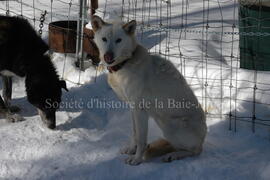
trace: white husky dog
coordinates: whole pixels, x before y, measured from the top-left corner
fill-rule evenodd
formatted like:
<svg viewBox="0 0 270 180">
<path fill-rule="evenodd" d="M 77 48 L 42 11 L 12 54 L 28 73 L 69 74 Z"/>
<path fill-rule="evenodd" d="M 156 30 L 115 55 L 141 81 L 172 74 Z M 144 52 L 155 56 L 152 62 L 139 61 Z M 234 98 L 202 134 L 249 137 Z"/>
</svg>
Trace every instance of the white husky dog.
<svg viewBox="0 0 270 180">
<path fill-rule="evenodd" d="M 205 119 L 205 114 L 193 92 L 183 77 L 172 63 L 158 56 L 149 54 L 146 49 L 137 43 L 135 37 L 136 21 L 131 21 L 125 24 L 121 22 L 107 23 L 97 16 L 93 16 L 91 20 L 92 27 L 94 31 L 94 40 L 98 47 L 100 52 L 100 59 L 107 67 L 109 71 L 108 80 L 110 85 L 121 100 L 129 102 L 131 106 L 133 125 L 133 134 L 131 142 L 126 148 L 122 149 L 122 153 L 131 155 L 126 159 L 126 163 L 133 165 L 137 165 L 150 157 L 164 155 L 163 160 L 167 162 L 197 155 L 201 153 L 203 144 L 207 130 Z M 163 133 L 164 139 L 158 140 L 147 146 L 148 121 L 149 117 L 154 118 L 157 124 Z"/>
</svg>

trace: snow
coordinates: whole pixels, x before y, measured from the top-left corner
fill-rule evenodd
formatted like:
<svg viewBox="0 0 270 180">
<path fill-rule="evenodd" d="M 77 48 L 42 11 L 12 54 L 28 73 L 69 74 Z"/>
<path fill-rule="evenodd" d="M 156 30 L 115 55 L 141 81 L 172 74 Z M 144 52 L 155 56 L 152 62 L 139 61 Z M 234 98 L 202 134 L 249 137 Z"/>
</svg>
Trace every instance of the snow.
<svg viewBox="0 0 270 180">
<path fill-rule="evenodd" d="M 126 156 L 119 153 L 119 149 L 127 143 L 130 137 L 132 127 L 130 113 L 127 108 L 101 108 L 99 103 L 110 102 L 121 103 L 107 83 L 107 77 L 105 69 L 96 69 L 91 67 L 82 72 L 74 67 L 74 55 L 66 55 L 54 53 L 53 60 L 58 70 L 60 76 L 67 80 L 67 84 L 70 92 L 63 92 L 61 108 L 57 113 L 57 130 L 49 130 L 42 124 L 35 108 L 26 100 L 23 79 L 16 79 L 13 88 L 13 99 L 12 103 L 20 106 L 26 121 L 10 124 L 0 118 L 0 179 L 25 179 L 30 180 L 43 179 L 60 179 L 93 180 L 114 179 L 118 180 L 137 179 L 246 179 L 270 179 L 270 127 L 256 125 L 256 133 L 251 132 L 251 123 L 239 121 L 232 120 L 232 129 L 236 128 L 236 132 L 228 130 L 229 126 L 229 120 L 227 116 L 213 116 L 209 115 L 207 119 L 208 131 L 202 154 L 198 157 L 187 158 L 183 160 L 166 163 L 161 162 L 159 158 L 135 167 L 124 164 Z M 237 64 L 233 61 L 232 65 L 228 54 L 238 55 L 238 36 L 234 37 L 234 49 L 231 53 L 231 36 L 223 37 L 213 34 L 208 37 L 209 41 L 207 45 L 200 41 L 202 34 L 189 34 L 183 35 L 179 43 L 179 33 L 170 33 L 144 30 L 138 29 L 138 35 L 140 41 L 153 52 L 164 51 L 167 41 L 166 36 L 170 35 L 171 54 L 179 54 L 178 44 L 180 44 L 182 52 L 186 58 L 184 67 L 179 65 L 181 60 L 176 56 L 167 56 L 185 76 L 204 107 L 211 114 L 225 114 L 231 111 L 239 116 L 248 116 L 252 115 L 253 80 L 254 72 L 237 68 Z M 196 30 L 202 28 L 202 2 L 198 0 L 191 0 L 188 5 L 189 15 L 189 27 Z M 269 91 L 257 91 L 256 116 L 263 119 L 269 119 Z M 231 25 L 234 21 L 234 1 L 221 1 L 224 22 L 224 31 L 232 31 Z M 210 1 L 210 31 L 220 31 L 220 11 L 217 1 Z M 69 12 L 68 5 L 55 0 L 53 8 L 53 20 L 66 19 Z M 269 89 L 269 72 L 258 72 L 257 84 L 259 89 Z M 182 17 L 178 16 L 181 3 L 171 1 L 178 5 L 172 6 L 172 13 L 173 19 L 171 27 L 177 29 Z M 161 133 L 154 121 L 150 119 L 149 141 L 161 137 Z M 112 13 L 121 11 L 121 0 L 107 0 L 108 6 Z M 50 11 L 50 0 L 35 0 L 37 8 Z M 70 18 L 75 20 L 78 10 L 77 1 L 71 1 L 75 4 L 70 8 Z M 10 1 L 10 9 L 20 15 L 20 6 L 18 2 Z M 23 5 L 23 15 L 32 19 L 33 9 Z M 207 51 L 210 56 L 218 58 L 209 58 L 206 70 L 206 59 L 202 59 L 202 53 Z M 136 16 L 132 11 L 129 19 L 136 18 L 141 21 L 141 11 Z M 100 12 L 104 9 L 106 1 L 100 1 Z M 152 9 L 149 13 L 151 18 L 155 16 L 156 10 Z M 7 2 L 0 2 L 0 8 L 5 9 Z M 207 76 L 208 82 L 208 88 L 202 89 Z M 43 37 L 47 41 L 47 34 L 45 25 Z M 32 5 L 32 0 L 24 0 L 25 4 Z M 224 56 L 220 70 L 220 54 Z M 231 82 L 233 86 L 232 91 L 227 87 Z M 50 23 L 50 12 L 46 21 Z M 36 16 L 39 17 L 40 11 L 36 10 Z M 159 23 L 151 19 L 152 24 Z M 223 99 L 219 99 L 221 90 Z M 223 49 L 220 50 L 221 40 Z M 235 103 L 236 96 L 239 100 Z M 6 12 L 0 10 L 0 14 Z M 38 21 L 35 26 L 38 28 Z M 139 2 L 138 7 L 142 7 Z M 221 77 L 223 85 L 221 86 Z"/>
</svg>

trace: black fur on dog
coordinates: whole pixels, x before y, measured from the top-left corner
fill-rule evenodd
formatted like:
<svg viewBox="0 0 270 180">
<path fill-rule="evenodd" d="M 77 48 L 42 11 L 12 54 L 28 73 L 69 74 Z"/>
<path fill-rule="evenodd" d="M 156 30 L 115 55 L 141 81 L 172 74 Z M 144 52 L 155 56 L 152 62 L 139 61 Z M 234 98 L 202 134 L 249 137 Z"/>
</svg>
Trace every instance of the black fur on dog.
<svg viewBox="0 0 270 180">
<path fill-rule="evenodd" d="M 0 16 L 0 72 L 3 78 L 3 93 L 4 101 L 0 95 L 0 111 L 5 117 L 11 121 L 16 121 L 21 120 L 19 116 L 13 113 L 9 102 L 11 98 L 12 81 L 10 73 L 22 77 L 26 77 L 25 80 L 26 90 L 28 101 L 37 108 L 43 121 L 48 127 L 52 129 L 56 127 L 55 117 L 55 113 L 58 108 L 47 103 L 59 104 L 61 102 L 62 88 L 67 90 L 65 81 L 59 79 L 55 68 L 51 61 L 50 57 L 44 54 L 49 48 L 45 42 L 39 37 L 27 20 L 16 17 L 12 17 Z"/>
</svg>

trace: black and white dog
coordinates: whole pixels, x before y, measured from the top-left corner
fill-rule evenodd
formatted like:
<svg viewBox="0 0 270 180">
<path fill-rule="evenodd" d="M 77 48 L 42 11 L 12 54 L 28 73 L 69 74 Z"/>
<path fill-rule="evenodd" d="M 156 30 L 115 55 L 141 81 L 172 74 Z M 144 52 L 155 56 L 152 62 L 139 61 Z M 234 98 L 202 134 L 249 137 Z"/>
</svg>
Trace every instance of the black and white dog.
<svg viewBox="0 0 270 180">
<path fill-rule="evenodd" d="M 11 106 L 10 103 L 12 92 L 12 77 L 15 76 L 25 77 L 25 82 L 27 97 L 28 101 L 37 108 L 42 120 L 48 128 L 54 129 L 56 125 L 55 118 L 55 114 L 58 107 L 56 106 L 48 106 L 47 102 L 58 104 L 61 102 L 62 88 L 67 90 L 65 81 L 59 79 L 55 68 L 51 61 L 49 56 L 44 54 L 50 49 L 45 42 L 40 38 L 30 24 L 24 19 L 16 17 L 12 17 L 0 16 L 0 71 L 3 81 L 3 100 L 0 95 L 0 114 L 10 121 L 14 122 L 22 120 L 22 117 L 15 113 L 18 109 Z"/>
</svg>

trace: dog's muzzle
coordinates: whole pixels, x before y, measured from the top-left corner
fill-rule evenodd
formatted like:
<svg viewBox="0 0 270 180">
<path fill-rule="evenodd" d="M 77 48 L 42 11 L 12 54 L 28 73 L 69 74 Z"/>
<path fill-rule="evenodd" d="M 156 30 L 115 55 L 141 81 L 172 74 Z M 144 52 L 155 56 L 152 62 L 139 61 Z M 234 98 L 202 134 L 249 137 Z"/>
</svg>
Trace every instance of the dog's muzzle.
<svg viewBox="0 0 270 180">
<path fill-rule="evenodd" d="M 104 61 L 108 64 L 112 64 L 114 61 L 114 54 L 112 52 L 108 52 L 104 54 Z"/>
</svg>

